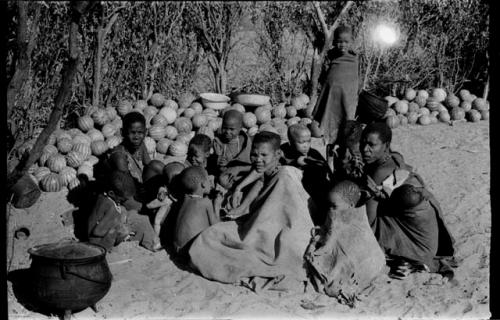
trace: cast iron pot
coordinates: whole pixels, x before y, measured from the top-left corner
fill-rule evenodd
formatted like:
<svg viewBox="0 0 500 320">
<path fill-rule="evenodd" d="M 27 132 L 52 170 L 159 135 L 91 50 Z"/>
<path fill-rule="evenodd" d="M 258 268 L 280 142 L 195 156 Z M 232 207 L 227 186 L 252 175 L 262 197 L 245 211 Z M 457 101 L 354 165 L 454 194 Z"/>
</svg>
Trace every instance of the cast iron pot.
<svg viewBox="0 0 500 320">
<path fill-rule="evenodd" d="M 28 250 L 32 260 L 30 268 L 31 272 L 34 297 L 43 307 L 63 311 L 67 314 L 75 311 L 79 311 L 91 306 L 95 311 L 95 304 L 107 294 L 111 286 L 112 276 L 105 257 L 106 252 L 104 248 L 91 244 L 72 241 L 61 242 L 36 246 Z"/>
</svg>

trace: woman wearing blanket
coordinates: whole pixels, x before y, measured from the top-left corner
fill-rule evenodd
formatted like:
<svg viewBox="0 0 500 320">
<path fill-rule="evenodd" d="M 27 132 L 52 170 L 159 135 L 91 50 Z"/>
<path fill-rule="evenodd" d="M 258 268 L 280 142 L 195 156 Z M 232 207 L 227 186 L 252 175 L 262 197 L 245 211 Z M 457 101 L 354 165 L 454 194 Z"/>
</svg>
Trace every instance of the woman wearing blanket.
<svg viewBox="0 0 500 320">
<path fill-rule="evenodd" d="M 310 231 L 313 226 L 308 206 L 309 196 L 301 184 L 301 170 L 290 166 L 280 166 L 279 161 L 281 156 L 279 135 L 269 132 L 262 132 L 255 135 L 251 151 L 252 169 L 259 174 L 263 173 L 250 187 L 251 189 L 241 202 L 242 209 L 237 220 L 218 223 L 204 230 L 194 241 L 188 251 L 193 266 L 206 278 L 226 283 L 249 285 L 254 289 L 276 286 L 282 286 L 286 283 L 292 289 L 303 290 L 303 285 L 307 278 L 304 266 L 303 256 L 310 239 Z"/>
<path fill-rule="evenodd" d="M 390 151 L 390 145 L 392 138 L 392 130 L 384 123 L 371 123 L 363 130 L 360 147 L 365 165 L 364 170 L 369 198 L 366 203 L 368 219 L 374 233 L 388 260 L 388 264 L 391 268 L 390 276 L 397 278 L 403 278 L 411 272 L 416 271 L 424 271 L 439 272 L 449 276 L 453 275 L 446 259 L 452 257 L 454 253 L 453 244 L 454 240 L 445 226 L 440 206 L 434 196 L 427 190 L 421 177 L 412 171 L 412 167 L 404 163 L 402 155 Z M 403 187 L 403 190 L 391 194 L 399 187 L 409 185 L 413 188 Z"/>
</svg>

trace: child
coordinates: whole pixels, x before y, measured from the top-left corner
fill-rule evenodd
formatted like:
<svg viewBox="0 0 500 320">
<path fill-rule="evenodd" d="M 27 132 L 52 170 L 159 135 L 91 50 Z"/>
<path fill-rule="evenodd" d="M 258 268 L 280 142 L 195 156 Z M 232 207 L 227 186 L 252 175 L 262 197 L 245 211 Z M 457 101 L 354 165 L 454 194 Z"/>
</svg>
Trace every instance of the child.
<svg viewBox="0 0 500 320">
<path fill-rule="evenodd" d="M 282 145 L 281 148 L 283 152 L 283 164 L 290 165 L 303 169 L 308 163 L 322 165 L 326 163 L 325 159 L 322 156 L 317 150 L 311 147 L 311 131 L 306 126 L 299 124 L 294 124 L 288 128 L 288 132 L 287 133 L 289 142 Z"/>
<path fill-rule="evenodd" d="M 227 110 L 223 116 L 223 120 L 220 132 L 214 139 L 214 152 L 210 160 L 208 171 L 218 177 L 218 182 L 224 189 L 231 189 L 234 182 L 240 179 L 241 175 L 249 171 L 251 167 L 250 155 L 251 143 L 250 137 L 242 130 L 243 120 L 243 114 L 236 110 Z"/>
<path fill-rule="evenodd" d="M 334 32 L 332 55 L 332 60 L 321 92 L 312 113 L 313 119 L 319 122 L 320 126 L 324 133 L 324 140 L 331 145 L 335 143 L 340 125 L 346 120 L 354 120 L 355 116 L 358 99 L 358 59 L 357 54 L 350 50 L 353 39 L 351 28 L 340 26 Z M 333 149 L 329 146 L 327 154 L 328 160 L 333 172 Z"/>
<path fill-rule="evenodd" d="M 186 166 L 200 166 L 206 169 L 207 165 L 207 160 L 210 155 L 210 152 L 212 148 L 212 139 L 204 134 L 197 134 L 190 140 L 188 148 L 186 162 Z"/>
<path fill-rule="evenodd" d="M 182 163 L 176 162 L 171 162 L 164 166 L 161 176 L 157 176 L 158 182 L 156 183 L 157 197 L 146 205 L 148 209 L 158 209 L 155 215 L 154 226 L 155 233 L 159 236 L 160 234 L 161 227 L 165 219 L 171 208 L 173 203 L 177 202 L 180 195 L 178 191 L 178 187 L 175 182 L 174 178 L 180 174 L 185 167 Z"/>
<path fill-rule="evenodd" d="M 385 257 L 374 236 L 363 208 L 355 208 L 361 197 L 361 191 L 358 185 L 353 182 L 346 180 L 335 185 L 328 194 L 328 199 L 330 206 L 325 225 L 321 227 L 314 228 L 311 243 L 306 251 L 305 258 L 310 270 L 311 280 L 318 290 L 323 291 L 330 296 L 336 297 L 341 302 L 354 306 L 357 294 L 369 285 L 374 278 L 384 270 L 385 262 Z"/>
<path fill-rule="evenodd" d="M 132 197 L 135 192 L 135 186 L 132 177 L 127 173 L 119 171 L 113 171 L 110 176 L 105 193 L 99 195 L 88 220 L 88 232 L 89 242 L 103 246 L 108 251 L 115 246 L 129 238 L 133 235 L 132 239 L 139 240 L 140 245 L 152 251 L 161 250 L 161 246 L 147 217 L 148 216 L 141 216 L 134 210 L 127 211 L 121 205 L 126 201 Z"/>
<path fill-rule="evenodd" d="M 248 174 L 236 187 L 230 198 L 230 207 L 225 217 L 231 219 L 236 219 L 248 213 L 249 206 L 258 195 L 260 190 L 280 169 L 280 160 L 282 153 L 280 149 L 281 140 L 279 135 L 268 131 L 264 131 L 256 134 L 253 140 L 251 152 L 252 169 Z M 246 186 L 254 183 L 246 195 L 242 195 L 242 189 Z"/>
<path fill-rule="evenodd" d="M 289 127 L 288 132 L 289 143 L 283 144 L 281 148 L 283 155 L 282 163 L 296 167 L 303 171 L 302 183 L 305 189 L 312 198 L 317 206 L 323 209 L 313 211 L 318 213 L 325 212 L 326 206 L 326 190 L 328 189 L 333 173 L 330 171 L 326 161 L 318 151 L 311 147 L 311 131 L 305 126 L 300 124 L 296 124 Z M 315 214 L 312 218 L 316 225 L 321 225 L 324 221 L 324 216 Z"/>
<path fill-rule="evenodd" d="M 174 247 L 177 253 L 184 257 L 188 256 L 189 247 L 198 234 L 210 226 L 220 221 L 218 215 L 214 210 L 213 204 L 206 196 L 209 190 L 208 174 L 204 168 L 197 166 L 185 168 L 179 176 L 180 185 L 184 192 L 184 196 L 183 201 L 178 213 L 175 231 Z"/>
</svg>

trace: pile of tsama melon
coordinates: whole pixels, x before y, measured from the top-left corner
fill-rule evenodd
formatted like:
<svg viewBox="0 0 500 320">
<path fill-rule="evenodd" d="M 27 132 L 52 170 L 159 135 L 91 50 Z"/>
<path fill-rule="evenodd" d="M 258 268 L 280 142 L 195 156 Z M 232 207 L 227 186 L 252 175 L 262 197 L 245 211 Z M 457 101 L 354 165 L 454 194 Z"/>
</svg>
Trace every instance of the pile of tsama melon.
<svg viewBox="0 0 500 320">
<path fill-rule="evenodd" d="M 68 130 L 58 130 L 52 133 L 37 164 L 31 167 L 29 171 L 30 175 L 44 192 L 56 192 L 66 187 L 71 190 L 79 185 L 78 175 L 83 174 L 92 180 L 94 175 L 94 167 L 99 161 L 99 157 L 122 142 L 122 117 L 130 112 L 141 112 L 146 118 L 147 135 L 145 144 L 151 158 L 169 162 L 169 157 L 180 161 L 186 156 L 188 143 L 195 133 L 203 133 L 213 138 L 215 131 L 221 127 L 223 112 L 234 108 L 244 114 L 244 129 L 251 137 L 260 131 L 272 131 L 279 134 L 286 142 L 288 126 L 298 123 L 310 126 L 312 121 L 307 115 L 306 108 L 310 99 L 305 93 L 292 98 L 289 104 L 281 103 L 275 106 L 268 104 L 256 107 L 248 107 L 235 103 L 222 110 L 207 108 L 197 101 L 193 94 L 181 94 L 177 100 L 167 99 L 160 93 L 154 93 L 149 101 L 143 100 L 132 101 L 126 100 L 120 101 L 115 107 L 97 108 L 88 107 L 85 112 L 77 121 L 78 128 L 72 128 Z M 21 153 L 28 152 L 33 146 L 36 138 L 29 141 L 20 148 Z M 318 127 L 312 126 L 313 135 L 319 135 Z"/>
<path fill-rule="evenodd" d="M 450 123 L 453 121 L 466 121 L 475 122 L 489 119 L 489 102 L 483 98 L 479 98 L 464 89 L 460 90 L 457 95 L 451 93 L 447 93 L 444 89 L 436 88 L 429 91 L 421 90 L 407 89 L 401 99 L 390 96 L 385 97 L 390 107 L 386 115 L 386 122 L 392 129 L 401 125 L 414 124 L 427 125 L 439 122 Z"/>
</svg>

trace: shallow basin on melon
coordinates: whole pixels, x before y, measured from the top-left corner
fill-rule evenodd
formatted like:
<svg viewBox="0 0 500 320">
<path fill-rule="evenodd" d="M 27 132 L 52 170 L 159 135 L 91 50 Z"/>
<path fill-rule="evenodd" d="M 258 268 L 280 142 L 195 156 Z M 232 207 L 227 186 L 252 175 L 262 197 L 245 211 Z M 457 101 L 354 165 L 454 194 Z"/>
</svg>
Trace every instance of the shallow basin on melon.
<svg viewBox="0 0 500 320">
<path fill-rule="evenodd" d="M 251 107 L 256 107 L 265 105 L 270 104 L 270 97 L 265 95 L 253 94 L 241 94 L 237 96 L 236 95 L 235 101 L 240 104 L 244 106 Z"/>
<path fill-rule="evenodd" d="M 204 107 L 217 110 L 221 110 L 229 106 L 230 97 L 221 94 L 215 93 L 203 93 L 201 94 L 200 95 L 201 101 L 204 106 Z"/>
</svg>

